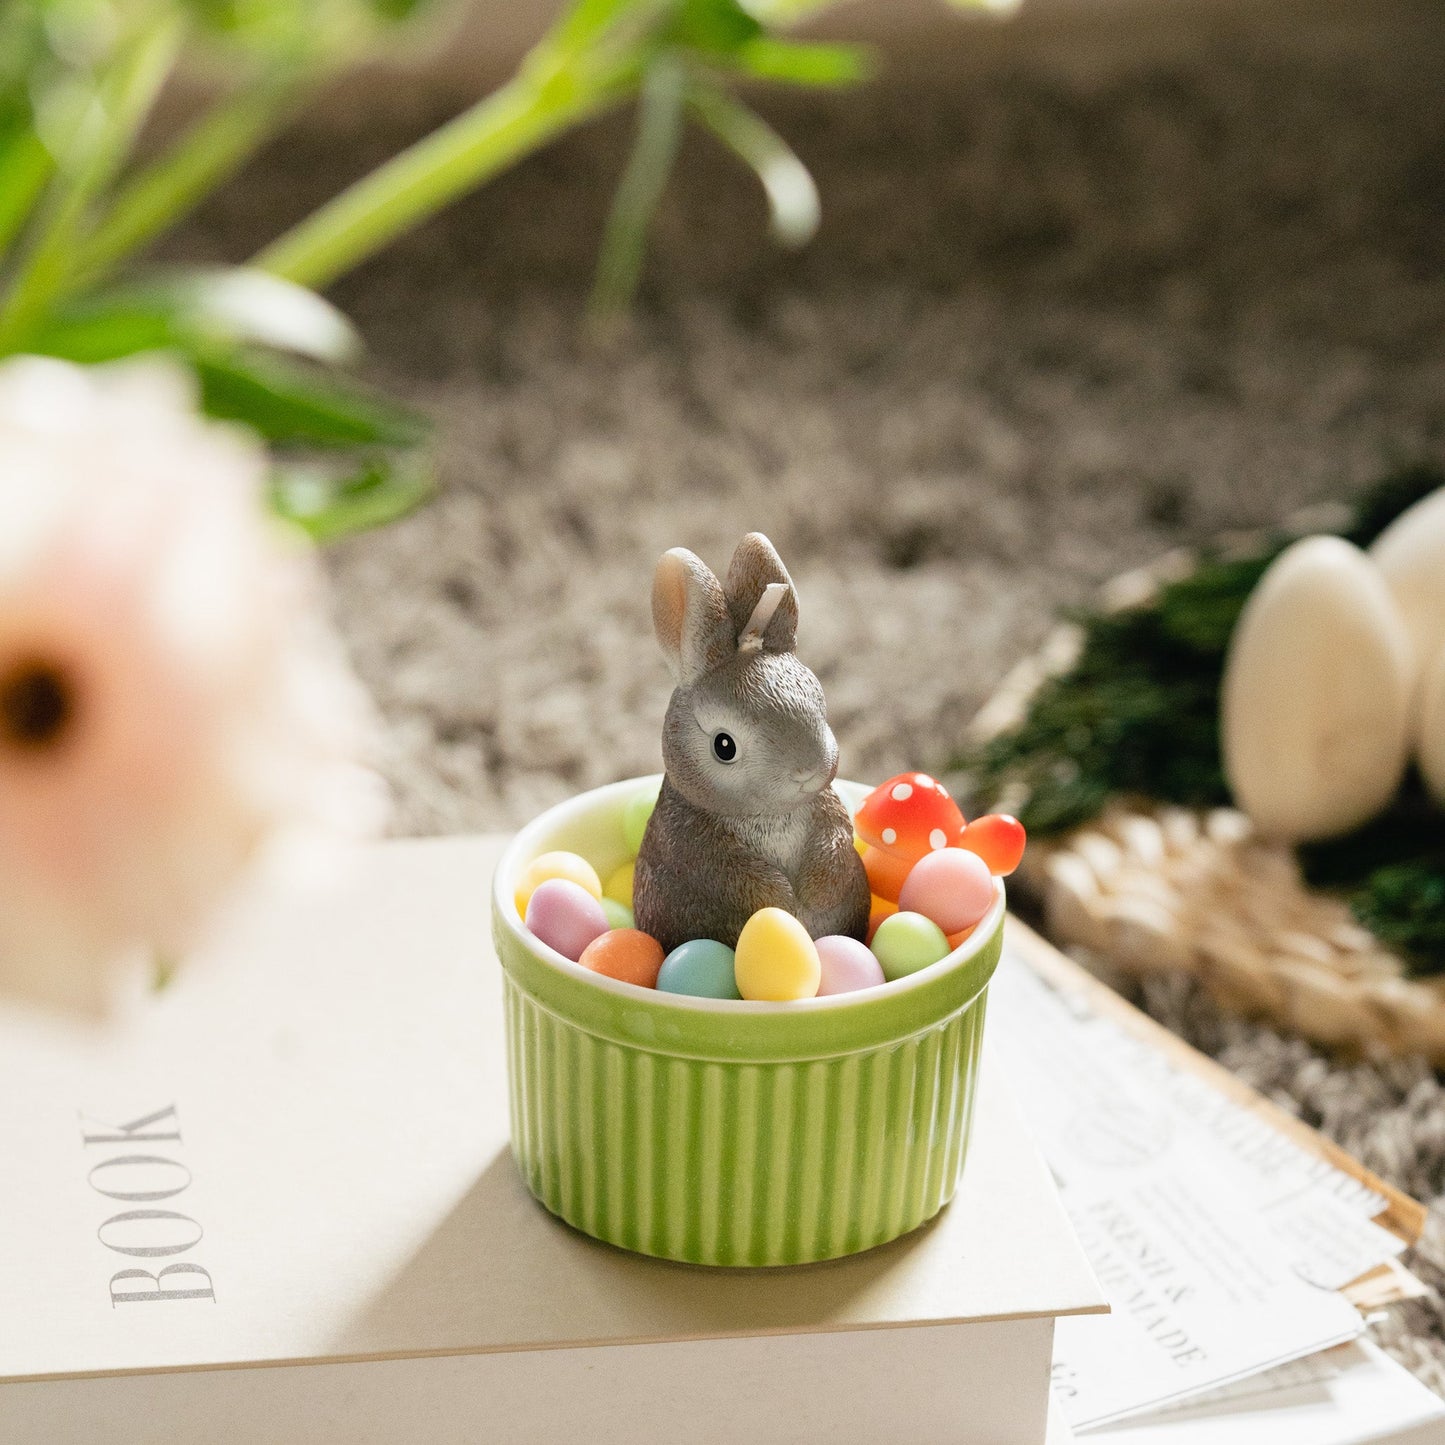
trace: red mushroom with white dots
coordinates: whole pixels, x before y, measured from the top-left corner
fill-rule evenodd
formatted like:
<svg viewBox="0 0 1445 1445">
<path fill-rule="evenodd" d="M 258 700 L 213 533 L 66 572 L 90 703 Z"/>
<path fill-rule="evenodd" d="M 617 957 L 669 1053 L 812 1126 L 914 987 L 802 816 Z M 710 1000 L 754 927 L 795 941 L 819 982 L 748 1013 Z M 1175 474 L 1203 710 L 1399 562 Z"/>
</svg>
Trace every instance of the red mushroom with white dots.
<svg viewBox="0 0 1445 1445">
<path fill-rule="evenodd" d="M 865 844 L 910 865 L 934 850 L 959 846 L 965 825 L 963 814 L 943 785 L 924 773 L 903 773 L 889 780 L 870 793 L 855 816 L 855 830 Z"/>
</svg>

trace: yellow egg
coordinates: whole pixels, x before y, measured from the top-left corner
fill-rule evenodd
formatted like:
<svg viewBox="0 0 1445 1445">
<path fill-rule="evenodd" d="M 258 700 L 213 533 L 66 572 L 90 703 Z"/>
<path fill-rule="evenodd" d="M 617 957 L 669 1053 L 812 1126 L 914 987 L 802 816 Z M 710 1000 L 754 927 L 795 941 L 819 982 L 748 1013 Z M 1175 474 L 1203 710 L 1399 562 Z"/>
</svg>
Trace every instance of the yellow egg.
<svg viewBox="0 0 1445 1445">
<path fill-rule="evenodd" d="M 616 869 L 608 878 L 603 891 L 605 896 L 629 908 L 633 907 L 633 898 L 635 863 L 629 862 Z"/>
<path fill-rule="evenodd" d="M 564 879 L 578 884 L 599 901 L 603 895 L 602 885 L 596 871 L 588 861 L 575 853 L 563 851 L 554 851 L 540 855 L 529 864 L 520 877 L 515 895 L 515 901 L 518 913 L 525 918 L 527 905 L 533 892 L 542 882 L 552 879 Z"/>
<path fill-rule="evenodd" d="M 820 984 L 821 965 L 816 946 L 805 928 L 793 915 L 780 908 L 768 907 L 753 914 L 740 933 L 736 946 L 735 979 L 739 992 L 745 1000 L 787 1001 L 815 997 Z"/>
</svg>

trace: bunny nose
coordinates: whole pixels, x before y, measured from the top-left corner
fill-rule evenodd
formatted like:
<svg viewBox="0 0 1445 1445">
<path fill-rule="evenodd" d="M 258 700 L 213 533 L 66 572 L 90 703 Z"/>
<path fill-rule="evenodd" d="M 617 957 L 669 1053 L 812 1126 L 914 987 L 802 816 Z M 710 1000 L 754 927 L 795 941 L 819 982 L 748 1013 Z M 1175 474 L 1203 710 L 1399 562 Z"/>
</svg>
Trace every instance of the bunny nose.
<svg viewBox="0 0 1445 1445">
<path fill-rule="evenodd" d="M 794 770 L 791 775 L 792 779 L 803 792 L 813 792 L 820 791 L 831 779 L 828 767 L 818 767 L 811 770 Z"/>
</svg>

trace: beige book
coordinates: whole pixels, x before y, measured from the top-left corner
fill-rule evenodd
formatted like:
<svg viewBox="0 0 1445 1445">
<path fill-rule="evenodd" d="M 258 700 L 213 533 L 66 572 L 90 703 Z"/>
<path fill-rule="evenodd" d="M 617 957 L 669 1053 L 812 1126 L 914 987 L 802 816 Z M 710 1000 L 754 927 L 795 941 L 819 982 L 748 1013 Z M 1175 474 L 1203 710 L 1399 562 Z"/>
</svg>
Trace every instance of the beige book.
<svg viewBox="0 0 1445 1445">
<path fill-rule="evenodd" d="M 1041 1164 L 997 1078 L 986 1068 L 961 1192 L 936 1222 L 902 1241 L 848 1260 L 780 1272 L 704 1270 L 644 1259 L 594 1243 L 551 1218 L 526 1193 L 509 1156 L 499 970 L 489 940 L 489 885 L 501 838 L 395 841 L 366 849 L 349 875 L 313 892 L 257 890 L 166 992 L 131 1002 L 112 1029 L 97 1033 L 25 1012 L 0 1013 L 0 1440 L 31 1442 L 553 1442 L 581 1432 L 592 1441 L 830 1441 L 1039 1445 L 1043 1438 L 1054 1318 L 1106 1308 Z"/>
</svg>

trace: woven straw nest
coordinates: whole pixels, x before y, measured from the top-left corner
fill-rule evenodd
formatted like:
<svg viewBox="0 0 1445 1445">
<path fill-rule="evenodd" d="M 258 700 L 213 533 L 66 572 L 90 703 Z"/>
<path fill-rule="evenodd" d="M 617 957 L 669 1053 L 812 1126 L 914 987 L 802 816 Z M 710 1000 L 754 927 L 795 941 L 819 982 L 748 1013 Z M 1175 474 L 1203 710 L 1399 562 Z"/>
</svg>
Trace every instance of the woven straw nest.
<svg viewBox="0 0 1445 1445">
<path fill-rule="evenodd" d="M 1223 1007 L 1273 1021 L 1323 1044 L 1377 1054 L 1423 1054 L 1445 1066 L 1445 980 L 1409 978 L 1404 962 L 1356 921 L 1344 901 L 1306 886 L 1291 848 L 1258 837 L 1246 816 L 1230 808 L 1199 811 L 1122 798 L 1092 822 L 1068 833 L 1031 842 L 1017 880 L 1043 904 L 1047 930 L 1057 943 L 1089 951 L 1130 975 L 1185 973 L 1196 976 Z M 1016 727 L 1041 683 L 1073 666 L 1083 637 L 1078 627 L 1057 628 L 1040 651 L 1012 671 L 972 724 L 973 741 L 982 742 Z M 1192 554 L 1179 552 L 1108 584 L 1102 599 L 1106 609 L 1138 605 L 1196 565 Z"/>
</svg>

